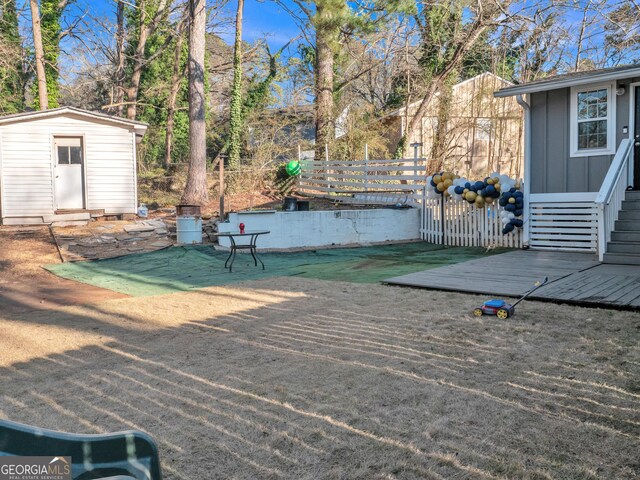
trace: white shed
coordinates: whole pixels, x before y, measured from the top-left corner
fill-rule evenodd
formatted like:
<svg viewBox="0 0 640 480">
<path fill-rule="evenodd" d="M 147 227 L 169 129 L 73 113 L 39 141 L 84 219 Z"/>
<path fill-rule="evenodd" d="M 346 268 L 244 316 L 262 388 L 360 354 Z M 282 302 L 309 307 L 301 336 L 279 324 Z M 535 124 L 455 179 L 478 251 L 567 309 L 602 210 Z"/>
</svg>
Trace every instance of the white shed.
<svg viewBox="0 0 640 480">
<path fill-rule="evenodd" d="M 88 219 L 92 216 L 136 213 L 137 205 L 136 147 L 146 133 L 147 124 L 70 107 L 62 107 L 55 109 L 22 113 L 0 117 L 0 215 L 3 224 L 33 224 Z"/>
</svg>

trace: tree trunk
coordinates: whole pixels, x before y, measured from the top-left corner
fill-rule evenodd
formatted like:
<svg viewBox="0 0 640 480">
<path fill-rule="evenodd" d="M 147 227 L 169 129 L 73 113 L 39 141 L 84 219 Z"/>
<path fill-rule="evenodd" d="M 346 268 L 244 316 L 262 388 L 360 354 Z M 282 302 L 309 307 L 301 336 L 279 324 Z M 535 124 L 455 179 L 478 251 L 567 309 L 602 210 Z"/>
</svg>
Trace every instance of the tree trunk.
<svg viewBox="0 0 640 480">
<path fill-rule="evenodd" d="M 67 0 L 40 0 L 40 12 L 41 16 L 40 21 L 41 33 L 43 44 L 45 75 L 47 82 L 47 99 L 49 108 L 55 108 L 59 107 L 60 95 L 59 81 L 60 75 L 59 64 L 61 31 L 61 20 L 63 12 L 68 2 Z"/>
<path fill-rule="evenodd" d="M 242 29 L 244 0 L 238 0 L 235 29 L 235 34 L 234 57 L 233 62 L 234 76 L 231 96 L 230 115 L 229 167 L 237 170 L 240 162 L 243 125 L 242 96 Z M 234 180 L 233 176 L 230 180 Z M 229 186 L 233 187 L 233 183 Z"/>
<path fill-rule="evenodd" d="M 36 70 L 38 87 L 39 101 L 39 106 L 40 110 L 44 110 L 48 109 L 48 103 L 47 86 L 45 69 L 44 54 L 39 9 L 37 0 L 30 0 L 30 6 L 32 18 L 32 28 L 36 61 Z"/>
<path fill-rule="evenodd" d="M 205 112 L 205 50 L 206 0 L 190 0 L 189 59 L 189 125 L 190 159 L 186 186 L 182 198 L 182 203 L 202 205 L 208 203 L 208 192 L 206 174 L 206 135 Z"/>
<path fill-rule="evenodd" d="M 134 62 L 130 84 L 126 91 L 128 104 L 127 109 L 127 118 L 131 120 L 135 120 L 137 115 L 137 100 L 140 82 L 144 65 L 146 44 L 149 36 L 149 28 L 146 17 L 146 2 L 141 0 L 137 2 L 140 13 L 139 26 L 139 36 L 138 41 L 134 55 Z"/>
<path fill-rule="evenodd" d="M 127 95 L 127 118 L 131 120 L 135 120 L 137 115 L 137 101 L 142 74 L 147 62 L 145 54 L 147 41 L 151 35 L 157 28 L 164 16 L 168 7 L 168 0 L 160 0 L 156 14 L 153 19 L 149 20 L 146 13 L 146 1 L 140 0 L 137 5 L 140 12 L 139 30 L 139 36 L 138 41 L 134 55 L 134 62 L 130 84 L 126 91 Z"/>
<path fill-rule="evenodd" d="M 125 66 L 125 5 L 123 0 L 117 0 L 117 29 L 116 36 L 117 62 L 115 74 L 115 85 L 116 89 L 115 96 L 113 103 L 117 105 L 117 115 L 122 117 L 124 110 L 124 88 Z"/>
<path fill-rule="evenodd" d="M 170 93 L 169 91 L 167 121 L 165 142 L 164 169 L 170 168 L 171 162 L 172 144 L 174 125 L 176 105 L 177 96 L 180 90 L 182 75 L 181 63 L 182 55 L 183 37 L 182 32 L 179 32 L 176 41 L 176 48 L 174 58 L 173 72 Z"/>
<path fill-rule="evenodd" d="M 315 103 L 316 113 L 316 131 L 315 160 L 323 160 L 325 156 L 325 144 L 331 145 L 335 137 L 334 108 L 333 89 L 334 91 L 334 55 L 330 43 L 329 33 L 323 28 L 317 28 L 316 31 L 316 99 Z M 317 15 L 321 15 L 320 10 Z"/>
</svg>

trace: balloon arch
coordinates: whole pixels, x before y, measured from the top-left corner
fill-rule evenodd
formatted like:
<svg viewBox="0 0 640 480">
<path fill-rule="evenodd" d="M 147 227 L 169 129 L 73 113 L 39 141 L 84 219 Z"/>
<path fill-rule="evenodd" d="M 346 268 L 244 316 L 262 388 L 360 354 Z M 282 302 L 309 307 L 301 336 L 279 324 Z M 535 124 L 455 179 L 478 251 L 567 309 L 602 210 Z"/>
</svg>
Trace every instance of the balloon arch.
<svg viewBox="0 0 640 480">
<path fill-rule="evenodd" d="M 480 209 L 493 205 L 497 202 L 500 207 L 500 215 L 503 226 L 502 233 L 506 235 L 523 226 L 522 218 L 524 206 L 524 197 L 521 182 L 504 175 L 494 172 L 483 180 L 473 182 L 450 172 L 441 172 L 427 177 L 427 182 L 432 188 L 427 188 L 427 198 L 447 197 L 454 201 L 466 201 Z"/>
</svg>

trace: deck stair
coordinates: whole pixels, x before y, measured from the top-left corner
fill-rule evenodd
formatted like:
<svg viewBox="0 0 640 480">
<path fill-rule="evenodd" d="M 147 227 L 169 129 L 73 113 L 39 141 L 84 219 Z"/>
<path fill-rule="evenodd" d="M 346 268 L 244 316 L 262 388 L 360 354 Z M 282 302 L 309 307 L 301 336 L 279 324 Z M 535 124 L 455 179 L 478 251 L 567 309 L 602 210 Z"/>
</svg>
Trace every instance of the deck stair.
<svg viewBox="0 0 640 480">
<path fill-rule="evenodd" d="M 611 234 L 611 240 L 607 245 L 606 253 L 604 255 L 604 263 L 631 265 L 640 265 L 640 191 L 627 191 L 613 231 Z"/>
</svg>

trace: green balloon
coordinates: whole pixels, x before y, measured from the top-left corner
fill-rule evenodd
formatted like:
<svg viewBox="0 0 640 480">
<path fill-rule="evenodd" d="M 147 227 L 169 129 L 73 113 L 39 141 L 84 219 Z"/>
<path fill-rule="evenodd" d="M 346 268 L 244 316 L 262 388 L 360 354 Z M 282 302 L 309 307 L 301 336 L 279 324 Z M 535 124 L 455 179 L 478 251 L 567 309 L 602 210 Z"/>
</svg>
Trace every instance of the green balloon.
<svg viewBox="0 0 640 480">
<path fill-rule="evenodd" d="M 286 166 L 286 171 L 289 176 L 295 176 L 299 175 L 301 171 L 301 167 L 299 161 L 295 160 L 291 160 L 293 161 L 288 162 Z"/>
</svg>

